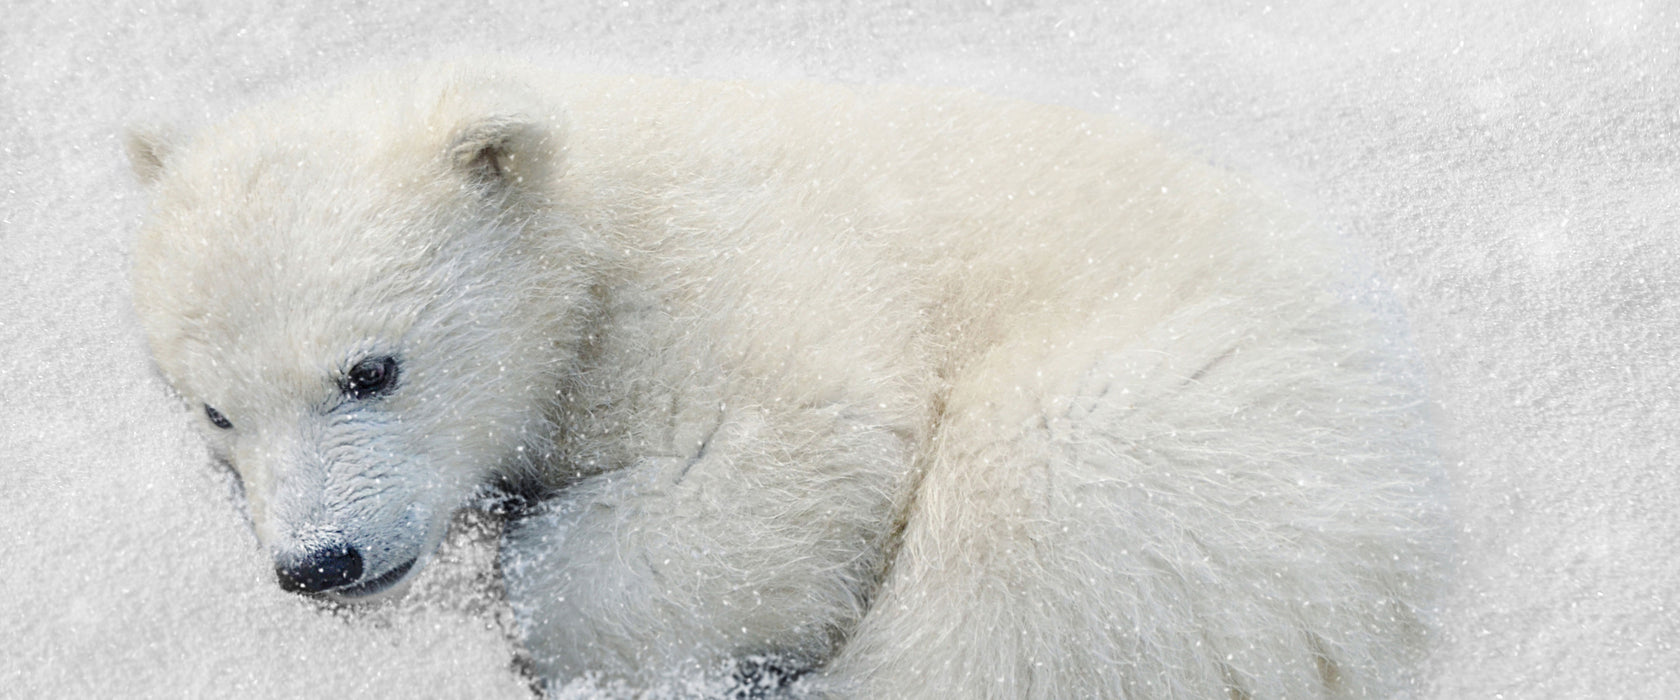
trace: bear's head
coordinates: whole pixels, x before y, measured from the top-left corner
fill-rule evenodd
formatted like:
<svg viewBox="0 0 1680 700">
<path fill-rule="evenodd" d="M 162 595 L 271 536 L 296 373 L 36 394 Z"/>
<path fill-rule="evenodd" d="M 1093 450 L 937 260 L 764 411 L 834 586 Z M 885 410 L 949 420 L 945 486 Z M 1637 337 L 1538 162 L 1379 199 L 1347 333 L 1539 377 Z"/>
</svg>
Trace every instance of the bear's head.
<svg viewBox="0 0 1680 700">
<path fill-rule="evenodd" d="M 345 597 L 367 597 L 391 590 L 423 566 L 456 510 L 484 485 L 519 476 L 552 447 L 554 393 L 574 351 L 591 294 L 584 231 L 566 237 L 535 233 L 569 226 L 551 211 L 562 159 L 563 124 L 557 111 L 491 67 L 453 68 L 430 74 L 373 74 L 336 90 L 258 106 L 185 139 L 154 131 L 130 133 L 127 145 L 135 171 L 151 190 L 153 204 L 133 256 L 134 302 L 160 373 L 190 405 L 214 453 L 239 475 L 258 537 L 270 552 L 286 589 Z"/>
</svg>

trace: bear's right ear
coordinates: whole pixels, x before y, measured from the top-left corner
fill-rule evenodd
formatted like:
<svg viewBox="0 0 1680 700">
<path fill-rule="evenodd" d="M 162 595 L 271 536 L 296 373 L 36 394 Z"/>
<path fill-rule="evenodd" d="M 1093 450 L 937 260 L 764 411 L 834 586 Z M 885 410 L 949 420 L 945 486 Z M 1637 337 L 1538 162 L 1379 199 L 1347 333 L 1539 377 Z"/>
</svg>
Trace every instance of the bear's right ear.
<svg viewBox="0 0 1680 700">
<path fill-rule="evenodd" d="M 178 145 L 180 137 L 176 129 L 155 125 L 130 126 L 124 133 L 124 146 L 128 156 L 132 170 L 142 185 L 150 185 L 157 181 L 163 172 L 165 164 Z"/>
<path fill-rule="evenodd" d="M 447 153 L 448 162 L 456 172 L 475 182 L 500 190 L 517 190 L 540 189 L 557 173 L 561 156 L 562 128 L 522 114 L 504 114 L 485 117 L 457 129 Z"/>
</svg>

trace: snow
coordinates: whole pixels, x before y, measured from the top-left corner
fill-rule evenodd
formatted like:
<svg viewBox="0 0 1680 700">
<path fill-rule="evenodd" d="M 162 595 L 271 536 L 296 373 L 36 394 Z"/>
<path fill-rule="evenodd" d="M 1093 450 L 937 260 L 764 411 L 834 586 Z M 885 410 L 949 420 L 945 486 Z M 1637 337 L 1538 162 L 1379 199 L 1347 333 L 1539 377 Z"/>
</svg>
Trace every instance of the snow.
<svg viewBox="0 0 1680 700">
<path fill-rule="evenodd" d="M 1431 697 L 1680 697 L 1680 251 L 1680 7 L 1670 3 L 1387 2 L 1050 4 L 994 1 L 938 10 L 915 4 L 616 2 L 337 3 L 310 0 L 227 9 L 201 2 L 29 3 L 10 7 L 0 29 L 0 526 L 7 560 L 0 568 L 0 695 L 23 697 L 521 697 L 529 692 L 512 670 L 481 546 L 465 537 L 455 567 L 439 567 L 429 590 L 473 589 L 470 599 L 425 594 L 377 611 L 329 610 L 279 590 L 220 474 L 150 366 L 129 309 L 125 257 L 144 202 L 121 154 L 119 130 L 134 121 L 204 121 L 253 96 L 357 66 L 470 50 L 501 50 L 591 69 L 721 77 L 789 77 L 970 86 L 1022 98 L 1126 114 L 1176 133 L 1185 146 L 1274 185 L 1352 239 L 1407 313 L 1440 418 L 1461 532 L 1455 593 L 1441 614 L 1445 631 L 1432 675 Z"/>
</svg>

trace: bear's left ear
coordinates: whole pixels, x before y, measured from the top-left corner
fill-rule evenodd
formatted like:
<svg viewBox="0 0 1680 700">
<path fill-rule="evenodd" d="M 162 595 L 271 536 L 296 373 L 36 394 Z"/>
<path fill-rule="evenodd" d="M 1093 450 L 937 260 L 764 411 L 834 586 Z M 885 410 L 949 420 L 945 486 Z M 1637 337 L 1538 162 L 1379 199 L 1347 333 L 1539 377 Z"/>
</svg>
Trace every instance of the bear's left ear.
<svg viewBox="0 0 1680 700">
<path fill-rule="evenodd" d="M 508 114 L 485 117 L 459 128 L 447 152 L 448 163 L 458 173 L 477 183 L 497 189 L 525 190 L 542 189 L 559 172 L 562 136 L 558 127 L 521 114 Z"/>
<path fill-rule="evenodd" d="M 161 176 L 168 158 L 176 149 L 180 141 L 180 133 L 172 128 L 156 125 L 132 125 L 124 131 L 124 147 L 129 159 L 132 170 L 140 184 L 148 186 L 156 182 Z"/>
</svg>

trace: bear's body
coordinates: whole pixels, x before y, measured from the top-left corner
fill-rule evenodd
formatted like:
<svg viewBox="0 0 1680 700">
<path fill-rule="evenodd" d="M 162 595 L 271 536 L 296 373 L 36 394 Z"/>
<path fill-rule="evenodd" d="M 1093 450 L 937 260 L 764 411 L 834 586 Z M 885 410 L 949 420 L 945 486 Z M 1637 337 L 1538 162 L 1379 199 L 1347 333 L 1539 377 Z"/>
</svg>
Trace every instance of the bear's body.
<svg viewBox="0 0 1680 700">
<path fill-rule="evenodd" d="M 1103 117 L 952 92 L 575 77 L 504 65 L 456 64 L 397 71 L 254 109 L 185 143 L 139 135 L 131 151 L 156 200 L 135 256 L 136 300 L 160 370 L 189 401 L 206 405 L 211 446 L 242 475 L 256 528 L 290 586 L 345 597 L 376 595 L 425 565 L 451 514 L 486 483 L 542 493 L 544 505 L 506 531 L 501 565 L 533 667 L 551 681 L 593 674 L 645 684 L 756 654 L 814 670 L 805 687 L 846 697 L 1353 697 L 1401 693 L 1415 680 L 1441 549 L 1435 476 L 1417 393 L 1388 350 L 1393 336 L 1339 284 L 1335 256 L 1297 220 L 1232 177 L 1168 151 L 1142 131 Z"/>
</svg>

